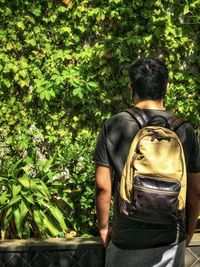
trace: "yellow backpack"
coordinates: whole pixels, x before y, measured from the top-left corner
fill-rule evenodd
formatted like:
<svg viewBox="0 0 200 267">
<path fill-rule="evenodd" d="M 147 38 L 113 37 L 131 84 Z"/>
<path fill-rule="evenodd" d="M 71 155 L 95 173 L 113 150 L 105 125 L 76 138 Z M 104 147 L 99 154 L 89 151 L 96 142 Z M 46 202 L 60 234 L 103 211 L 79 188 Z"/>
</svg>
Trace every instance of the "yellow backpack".
<svg viewBox="0 0 200 267">
<path fill-rule="evenodd" d="M 133 108 L 124 110 L 134 118 L 140 128 L 133 140 L 129 151 L 127 160 L 125 164 L 120 182 L 119 197 L 119 207 L 120 213 L 128 218 L 149 223 L 162 224 L 173 224 L 180 220 L 184 220 L 186 197 L 186 191 L 187 177 L 185 159 L 182 145 L 175 131 L 186 121 L 174 116 L 167 120 L 164 116 L 157 115 L 149 119 L 141 109 Z M 155 117 L 161 117 L 165 125 L 151 125 Z"/>
</svg>

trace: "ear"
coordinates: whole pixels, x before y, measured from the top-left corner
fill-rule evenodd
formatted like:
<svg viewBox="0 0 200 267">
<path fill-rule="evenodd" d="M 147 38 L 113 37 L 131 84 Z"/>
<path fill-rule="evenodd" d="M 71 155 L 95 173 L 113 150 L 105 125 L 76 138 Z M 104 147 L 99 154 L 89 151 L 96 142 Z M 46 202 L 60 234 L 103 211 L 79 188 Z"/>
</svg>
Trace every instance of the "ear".
<svg viewBox="0 0 200 267">
<path fill-rule="evenodd" d="M 169 86 L 169 81 L 166 86 L 166 93 L 168 93 L 170 89 Z"/>
<path fill-rule="evenodd" d="M 130 84 L 128 84 L 128 89 L 131 94 L 133 94 L 134 91 L 132 85 Z"/>
<path fill-rule="evenodd" d="M 132 98 L 136 97 L 135 96 L 135 92 L 134 88 L 132 84 L 129 84 L 128 86 L 130 94 L 131 94 Z"/>
<path fill-rule="evenodd" d="M 163 97 L 164 99 L 166 95 L 169 91 L 169 84 L 168 82 L 164 91 Z"/>
</svg>

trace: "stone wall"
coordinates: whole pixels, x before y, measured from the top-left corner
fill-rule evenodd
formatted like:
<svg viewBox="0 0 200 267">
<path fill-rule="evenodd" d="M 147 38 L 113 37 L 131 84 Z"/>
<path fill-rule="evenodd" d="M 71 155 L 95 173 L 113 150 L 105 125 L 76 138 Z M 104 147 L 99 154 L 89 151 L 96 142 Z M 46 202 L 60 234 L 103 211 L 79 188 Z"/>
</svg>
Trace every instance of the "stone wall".
<svg viewBox="0 0 200 267">
<path fill-rule="evenodd" d="M 71 239 L 53 239 L 43 240 L 39 239 L 21 240 L 10 240 L 0 241 L 0 267 L 104 267 L 105 251 L 99 239 L 100 238 L 75 238 Z M 200 267 L 200 234 L 195 234 L 193 239 L 190 245 L 186 250 L 186 267 Z"/>
<path fill-rule="evenodd" d="M 0 267 L 93 267 L 103 267 L 104 265 L 105 251 L 98 238 L 84 238 L 62 239 L 56 239 L 40 240 L 42 239 L 19 240 L 10 240 L 0 241 Z"/>
</svg>

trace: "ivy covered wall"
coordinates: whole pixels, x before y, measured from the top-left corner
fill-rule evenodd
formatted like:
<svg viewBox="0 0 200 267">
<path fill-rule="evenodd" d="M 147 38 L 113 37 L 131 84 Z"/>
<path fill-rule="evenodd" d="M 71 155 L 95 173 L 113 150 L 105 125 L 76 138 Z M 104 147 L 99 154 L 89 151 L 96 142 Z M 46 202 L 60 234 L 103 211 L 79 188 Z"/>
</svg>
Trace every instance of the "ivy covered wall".
<svg viewBox="0 0 200 267">
<path fill-rule="evenodd" d="M 137 58 L 143 56 L 156 56 L 166 62 L 170 71 L 170 91 L 166 101 L 167 107 L 186 117 L 196 128 L 199 124 L 200 114 L 199 80 L 200 62 L 199 16 L 200 4 L 199 0 L 184 1 L 166 0 L 138 0 L 130 1 L 120 0 L 94 1 L 84 0 L 38 1 L 22 0 L 10 1 L 0 0 L 0 108 L 0 162 L 1 190 L 0 203 L 1 223 L 1 237 L 30 237 L 62 236 L 74 230 L 78 234 L 90 233 L 95 222 L 94 199 L 94 171 L 91 158 L 97 134 L 103 120 L 130 104 L 131 100 L 127 90 L 128 78 L 127 67 Z"/>
</svg>

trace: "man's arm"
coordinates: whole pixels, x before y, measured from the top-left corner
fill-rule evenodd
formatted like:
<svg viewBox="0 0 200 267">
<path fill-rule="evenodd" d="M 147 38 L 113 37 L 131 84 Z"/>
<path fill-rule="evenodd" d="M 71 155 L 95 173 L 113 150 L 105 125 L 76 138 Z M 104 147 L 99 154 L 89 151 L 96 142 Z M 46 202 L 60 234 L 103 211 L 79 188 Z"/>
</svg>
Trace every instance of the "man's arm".
<svg viewBox="0 0 200 267">
<path fill-rule="evenodd" d="M 108 244 L 110 239 L 109 218 L 110 203 L 111 199 L 112 183 L 112 170 L 108 167 L 101 166 L 97 166 L 96 169 L 96 204 L 97 218 L 100 236 L 103 243 L 106 248 Z"/>
<path fill-rule="evenodd" d="M 196 173 L 188 173 L 187 188 L 186 210 L 186 244 L 187 246 L 190 242 L 192 238 L 194 232 L 196 228 L 197 220 L 200 213 L 200 172 Z"/>
</svg>

